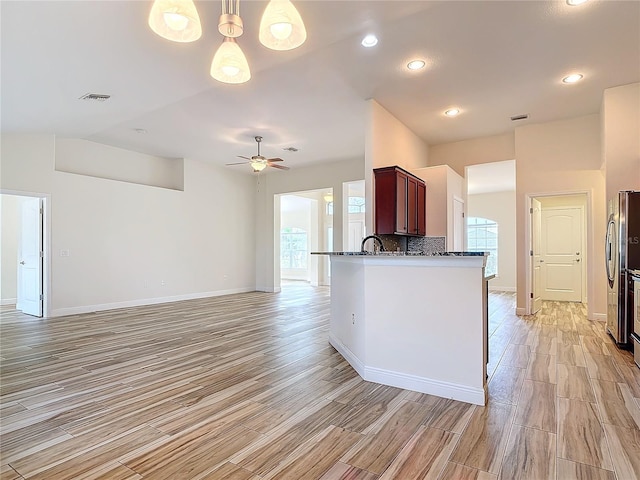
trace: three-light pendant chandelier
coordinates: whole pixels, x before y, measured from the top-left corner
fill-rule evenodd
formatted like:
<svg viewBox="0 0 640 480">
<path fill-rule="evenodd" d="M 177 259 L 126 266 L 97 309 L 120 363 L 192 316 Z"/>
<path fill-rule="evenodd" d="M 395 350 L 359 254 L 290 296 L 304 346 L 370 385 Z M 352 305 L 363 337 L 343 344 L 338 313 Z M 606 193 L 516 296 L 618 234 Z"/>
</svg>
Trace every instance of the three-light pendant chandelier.
<svg viewBox="0 0 640 480">
<path fill-rule="evenodd" d="M 243 32 L 243 22 L 239 15 L 239 0 L 222 0 L 222 13 L 219 20 L 218 30 L 224 37 L 223 42 L 214 55 L 210 72 L 212 77 L 220 82 L 234 84 L 247 82 L 251 77 L 248 62 L 236 40 Z M 266 47 L 275 50 L 291 50 L 301 45 L 306 39 L 306 31 L 301 16 L 289 0 L 270 0 L 263 14 L 259 29 L 259 40 Z M 162 37 L 175 42 L 191 42 L 199 39 L 202 33 L 200 19 L 193 0 L 155 0 L 149 16 L 149 25 L 153 31 Z"/>
</svg>

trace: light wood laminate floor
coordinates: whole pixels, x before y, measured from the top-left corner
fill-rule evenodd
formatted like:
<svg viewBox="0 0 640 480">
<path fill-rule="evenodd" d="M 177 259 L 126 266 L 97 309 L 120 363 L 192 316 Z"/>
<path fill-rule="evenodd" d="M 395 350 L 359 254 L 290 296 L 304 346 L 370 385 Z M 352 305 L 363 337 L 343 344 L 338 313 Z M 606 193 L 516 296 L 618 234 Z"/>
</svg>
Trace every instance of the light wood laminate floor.
<svg viewBox="0 0 640 480">
<path fill-rule="evenodd" d="M 514 294 L 490 294 L 490 325 L 489 404 L 481 407 L 363 381 L 328 343 L 329 289 L 289 284 L 280 294 L 251 293 L 42 320 L 2 309 L 1 336 L 1 427 L 0 478 L 5 479 L 201 479 L 252 480 L 262 479 L 441 480 L 584 479 L 628 480 L 640 478 L 640 370 L 633 364 L 631 353 L 618 350 L 604 333 L 604 324 L 587 320 L 584 305 L 547 302 L 535 317 L 515 317 Z"/>
</svg>

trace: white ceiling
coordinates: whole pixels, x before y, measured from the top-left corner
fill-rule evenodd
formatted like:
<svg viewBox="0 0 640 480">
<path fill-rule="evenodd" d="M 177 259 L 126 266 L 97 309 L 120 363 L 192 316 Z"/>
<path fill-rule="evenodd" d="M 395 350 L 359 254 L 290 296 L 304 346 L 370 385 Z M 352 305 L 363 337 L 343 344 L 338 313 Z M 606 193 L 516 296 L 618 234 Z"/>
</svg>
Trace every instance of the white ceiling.
<svg viewBox="0 0 640 480">
<path fill-rule="evenodd" d="M 255 153 L 254 135 L 264 136 L 262 154 L 282 157 L 290 167 L 312 163 L 364 156 L 366 100 L 372 97 L 431 145 L 510 131 L 515 127 L 509 116 L 526 113 L 531 117 L 517 124 L 535 123 L 599 112 L 604 88 L 640 81 L 640 1 L 591 1 L 579 7 L 569 7 L 564 1 L 294 1 L 307 26 L 308 40 L 300 49 L 277 53 L 261 46 L 257 39 L 258 21 L 267 1 L 240 1 L 240 10 L 246 33 L 238 40 L 252 68 L 252 80 L 242 85 L 222 85 L 209 76 L 210 61 L 222 38 L 216 29 L 221 2 L 195 0 L 203 25 L 203 38 L 192 44 L 176 44 L 156 36 L 146 24 L 152 1 L 1 1 L 1 131 L 53 133 L 63 137 L 81 138 L 156 155 L 200 159 L 221 165 Z M 420 72 L 408 72 L 403 66 L 413 57 L 424 57 L 428 67 Z M 586 79 L 574 86 L 563 85 L 559 79 L 573 71 L 581 71 Z M 82 101 L 77 98 L 88 92 L 110 94 L 113 98 L 103 103 Z M 377 47 L 367 50 L 359 45 L 362 37 L 372 31 L 381 39 Z M 444 117 L 442 111 L 456 105 L 463 111 L 457 118 Z M 301 149 L 297 154 L 281 150 L 290 145 Z"/>
</svg>

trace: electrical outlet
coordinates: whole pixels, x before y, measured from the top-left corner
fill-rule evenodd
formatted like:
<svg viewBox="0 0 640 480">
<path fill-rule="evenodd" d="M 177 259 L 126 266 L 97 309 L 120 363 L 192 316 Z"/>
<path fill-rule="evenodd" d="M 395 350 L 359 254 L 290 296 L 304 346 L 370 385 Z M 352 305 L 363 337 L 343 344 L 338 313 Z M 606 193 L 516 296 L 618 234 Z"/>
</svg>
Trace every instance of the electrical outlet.
<svg viewBox="0 0 640 480">
<path fill-rule="evenodd" d="M 352 324 L 355 325 L 355 315 L 356 314 L 352 313 Z"/>
<path fill-rule="evenodd" d="M 162 285 L 160 286 L 165 286 L 165 281 L 163 280 L 161 280 L 160 284 Z"/>
<path fill-rule="evenodd" d="M 70 251 L 67 249 L 64 249 L 60 250 L 60 256 L 63 257 L 69 257 L 70 255 Z"/>
</svg>

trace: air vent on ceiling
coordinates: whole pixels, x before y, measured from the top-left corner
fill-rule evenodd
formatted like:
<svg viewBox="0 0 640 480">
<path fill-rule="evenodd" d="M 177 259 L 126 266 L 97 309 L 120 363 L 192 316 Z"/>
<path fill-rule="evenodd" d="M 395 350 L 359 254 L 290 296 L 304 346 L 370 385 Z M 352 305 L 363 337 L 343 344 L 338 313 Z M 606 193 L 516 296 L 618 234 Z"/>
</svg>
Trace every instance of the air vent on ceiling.
<svg viewBox="0 0 640 480">
<path fill-rule="evenodd" d="M 285 147 L 287 148 L 283 148 L 283 150 L 291 152 L 298 152 L 299 150 L 298 148 L 292 147 Z"/>
<path fill-rule="evenodd" d="M 84 100 L 89 100 L 103 102 L 109 99 L 111 95 L 101 94 L 92 93 L 88 93 L 78 98 Z"/>
<path fill-rule="evenodd" d="M 527 114 L 521 114 L 523 115 L 518 115 L 510 117 L 511 120 L 514 121 L 528 119 L 529 117 L 529 115 Z"/>
</svg>

